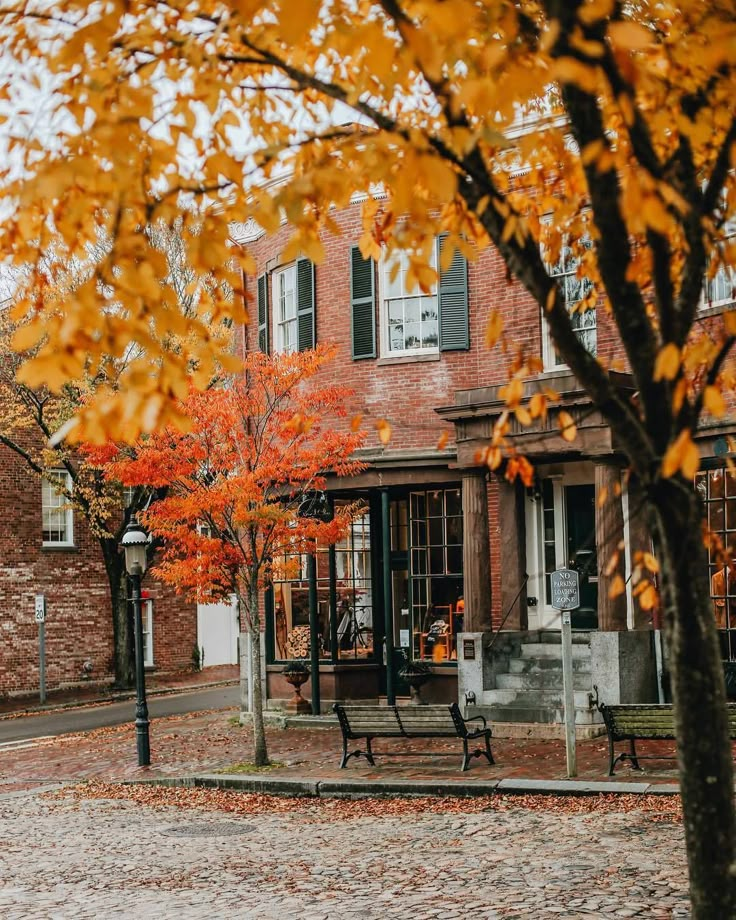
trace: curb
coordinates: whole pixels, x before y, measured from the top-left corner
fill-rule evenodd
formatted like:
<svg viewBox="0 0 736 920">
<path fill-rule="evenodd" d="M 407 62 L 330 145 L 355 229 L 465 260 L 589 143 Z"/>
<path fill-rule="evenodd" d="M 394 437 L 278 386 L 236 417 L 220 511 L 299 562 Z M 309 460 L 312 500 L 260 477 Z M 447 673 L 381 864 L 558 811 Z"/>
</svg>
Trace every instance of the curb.
<svg viewBox="0 0 736 920">
<path fill-rule="evenodd" d="M 72 709 L 136 700 L 136 690 L 130 690 L 98 697 L 92 699 L 24 708 L 0 713 L 0 721 L 14 719 L 26 715 L 45 714 Z M 219 687 L 236 685 L 239 683 L 238 679 L 230 679 L 188 686 L 146 689 L 146 696 L 179 695 L 189 692 L 195 692 Z"/>
<path fill-rule="evenodd" d="M 654 784 L 639 782 L 613 782 L 573 780 L 553 780 L 510 778 L 497 780 L 460 783 L 404 780 L 371 781 L 358 779 L 341 781 L 267 776 L 254 776 L 244 777 L 232 774 L 202 774 L 188 777 L 142 780 L 130 780 L 132 784 L 158 785 L 172 787 L 209 788 L 252 793 L 317 798 L 412 797 L 473 797 L 495 795 L 548 795 L 582 797 L 604 795 L 651 795 L 670 796 L 679 795 L 679 784 Z"/>
</svg>

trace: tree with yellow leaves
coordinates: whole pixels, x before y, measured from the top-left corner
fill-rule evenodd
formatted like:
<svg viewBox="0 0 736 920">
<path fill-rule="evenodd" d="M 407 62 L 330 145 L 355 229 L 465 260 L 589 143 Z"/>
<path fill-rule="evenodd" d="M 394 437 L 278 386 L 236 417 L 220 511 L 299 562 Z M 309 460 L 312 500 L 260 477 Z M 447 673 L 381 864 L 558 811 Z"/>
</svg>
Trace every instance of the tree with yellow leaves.
<svg viewBox="0 0 736 920">
<path fill-rule="evenodd" d="M 22 373 L 61 386 L 85 361 L 116 353 L 168 330 L 172 317 L 155 283 L 162 267 L 140 229 L 155 216 L 169 222 L 183 200 L 198 198 L 209 209 L 197 222 L 197 263 L 221 275 L 228 256 L 228 220 L 252 218 L 270 232 L 288 220 L 293 235 L 285 259 L 300 252 L 318 263 L 324 254 L 320 234 L 335 230 L 329 211 L 364 193 L 363 255 L 400 246 L 410 252 L 410 275 L 421 286 L 431 284 L 430 247 L 441 230 L 472 259 L 475 247 L 493 245 L 544 312 L 555 347 L 611 427 L 644 491 L 661 577 L 661 602 L 671 657 L 693 912 L 699 918 L 735 916 L 733 778 L 723 680 L 710 604 L 700 505 L 691 484 L 700 459 L 692 440 L 704 411 L 720 416 L 730 403 L 733 376 L 727 360 L 736 334 L 735 314 L 726 312 L 704 328 L 698 314 L 705 280 L 734 264 L 733 240 L 736 60 L 736 17 L 731 0 L 623 3 L 616 0 L 335 0 L 208 0 L 199 4 L 110 0 L 103 2 L 1 2 L 2 47 L 29 79 L 8 84 L 2 93 L 10 155 L 3 185 L 11 214 L 2 227 L 3 251 L 19 264 L 35 264 L 51 233 L 60 233 L 73 249 L 104 228 L 114 243 L 98 273 L 60 313 L 37 292 L 16 308 L 43 343 Z M 206 372 L 215 349 L 196 317 L 186 351 L 150 369 L 151 351 L 127 370 L 124 392 L 80 413 L 75 434 L 90 438 L 134 433 L 174 419 L 189 360 Z M 582 345 L 557 285 L 547 270 L 567 245 L 576 247 L 581 271 L 594 285 L 577 310 L 595 304 L 610 312 L 637 389 L 635 398 L 619 392 L 605 366 Z M 518 401 L 518 381 L 539 372 L 535 360 L 507 343 L 514 355 L 507 398 L 520 423 L 545 409 Z M 112 289 L 126 310 L 113 319 L 103 309 L 100 288 Z M 47 108 L 54 137 L 44 136 L 28 111 Z M 233 309 L 215 297 L 206 307 L 216 319 Z M 504 432 L 498 432 L 489 454 L 494 464 L 504 451 Z M 496 317 L 489 345 L 505 336 Z M 245 271 L 252 267 L 246 252 L 237 252 Z M 387 194 L 379 204 L 371 194 L 379 187 Z"/>
<path fill-rule="evenodd" d="M 68 381 L 56 392 L 45 382 L 32 387 L 17 377 L 24 361 L 32 360 L 38 348 L 18 354 L 10 345 L 24 338 L 24 323 L 11 322 L 12 304 L 26 296 L 36 280 L 23 270 L 6 276 L 6 309 L 0 316 L 0 445 L 18 457 L 30 475 L 60 485 L 56 471 L 65 470 L 71 487 L 62 489 L 63 500 L 85 519 L 98 545 L 109 586 L 115 684 L 120 688 L 132 687 L 134 679 L 134 657 L 125 566 L 119 543 L 130 519 L 148 507 L 152 492 L 146 487 L 124 490 L 120 483 L 108 480 L 84 454 L 59 437 L 78 412 L 101 392 L 115 393 L 128 363 L 140 355 L 137 349 L 131 348 L 118 360 L 107 358 L 94 376 L 86 366 L 81 378 Z M 198 276 L 189 263 L 177 222 L 172 230 L 161 226 L 148 227 L 146 236 L 166 260 L 167 272 L 162 284 L 180 311 L 182 323 L 194 312 L 203 291 L 212 283 L 212 279 Z M 60 304 L 71 299 L 109 252 L 109 241 L 102 238 L 87 248 L 84 262 L 60 255 L 61 242 L 57 239 L 37 267 L 45 288 Z M 181 343 L 173 336 L 162 344 L 166 352 L 176 353 Z M 109 300 L 105 308 L 113 314 L 117 306 Z"/>
</svg>

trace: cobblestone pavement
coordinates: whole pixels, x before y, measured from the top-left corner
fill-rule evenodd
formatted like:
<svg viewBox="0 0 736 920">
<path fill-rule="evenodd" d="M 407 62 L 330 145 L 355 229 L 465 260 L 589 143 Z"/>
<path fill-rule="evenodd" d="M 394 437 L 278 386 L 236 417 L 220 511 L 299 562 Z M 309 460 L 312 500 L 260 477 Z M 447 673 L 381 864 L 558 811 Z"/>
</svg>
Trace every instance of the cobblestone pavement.
<svg viewBox="0 0 736 920">
<path fill-rule="evenodd" d="M 481 811 L 469 805 L 415 807 L 402 814 L 397 805 L 368 800 L 344 810 L 301 800 L 235 814 L 216 808 L 152 807 L 129 801 L 51 796 L 39 790 L 18 790 L 0 796 L 0 913 L 4 920 L 61 920 L 237 918 L 320 920 L 399 918 L 448 920 L 470 918 L 686 918 L 688 914 L 681 826 L 664 816 L 630 809 L 630 799 L 602 813 L 579 804 L 571 810 L 503 804 Z"/>
</svg>

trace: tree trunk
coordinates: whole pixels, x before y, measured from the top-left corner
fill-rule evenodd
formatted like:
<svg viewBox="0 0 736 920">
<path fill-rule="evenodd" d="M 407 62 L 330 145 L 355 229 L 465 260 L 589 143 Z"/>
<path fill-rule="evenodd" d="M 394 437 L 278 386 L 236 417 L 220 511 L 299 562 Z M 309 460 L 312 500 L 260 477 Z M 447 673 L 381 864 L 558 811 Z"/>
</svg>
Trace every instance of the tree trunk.
<svg viewBox="0 0 736 920">
<path fill-rule="evenodd" d="M 245 624 L 251 640 L 251 653 L 250 668 L 252 684 L 252 718 L 254 738 L 254 765 L 263 766 L 270 764 L 268 755 L 263 712 L 262 654 L 261 649 L 261 640 L 258 588 L 253 586 L 248 592 L 245 613 Z M 243 673 L 244 668 L 247 669 L 247 656 L 242 648 L 240 657 L 241 677 L 241 688 L 247 680 L 247 672 Z M 257 584 L 257 576 L 250 581 L 252 585 Z M 241 690 L 241 710 L 244 708 Z"/>
<path fill-rule="evenodd" d="M 656 554 L 662 570 L 662 595 L 665 633 L 669 646 L 683 810 L 693 918 L 707 920 L 736 916 L 736 890 L 734 868 L 736 837 L 733 802 L 733 767 L 729 737 L 724 676 L 709 589 L 707 555 L 702 536 L 702 508 L 691 484 L 676 479 L 659 481 L 650 490 L 649 503 Z"/>
<path fill-rule="evenodd" d="M 127 578 L 123 558 L 116 541 L 101 537 L 100 542 L 110 590 L 113 633 L 113 651 L 115 687 L 121 689 L 128 689 L 134 685 L 135 677 L 135 661 L 131 606 L 128 601 Z"/>
</svg>

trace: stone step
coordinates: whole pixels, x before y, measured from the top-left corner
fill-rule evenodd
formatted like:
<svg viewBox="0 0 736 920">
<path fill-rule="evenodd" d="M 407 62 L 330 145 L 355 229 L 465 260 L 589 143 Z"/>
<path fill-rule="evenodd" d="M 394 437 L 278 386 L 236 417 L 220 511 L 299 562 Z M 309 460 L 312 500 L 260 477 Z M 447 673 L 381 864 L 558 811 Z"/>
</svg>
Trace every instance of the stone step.
<svg viewBox="0 0 736 920">
<path fill-rule="evenodd" d="M 561 709 L 563 705 L 563 694 L 561 686 L 559 689 L 541 690 L 528 689 L 524 690 L 504 689 L 484 690 L 482 700 L 483 705 L 498 706 L 510 706 L 526 708 L 546 708 Z M 589 697 L 590 689 L 574 690 L 574 698 L 576 707 L 589 708 Z"/>
<path fill-rule="evenodd" d="M 521 643 L 521 658 L 541 658 L 561 660 L 561 645 L 552 643 Z M 572 649 L 572 654 L 573 658 L 590 658 L 590 646 L 586 644 L 573 644 Z"/>
<path fill-rule="evenodd" d="M 540 658 L 512 658 L 508 661 L 510 674 L 543 673 L 549 671 L 561 673 L 561 656 L 556 657 Z M 590 672 L 590 661 L 586 656 L 580 657 L 573 657 L 573 672 L 583 671 Z"/>
<path fill-rule="evenodd" d="M 563 676 L 561 667 L 557 668 L 538 669 L 520 673 L 496 674 L 496 689 L 509 690 L 540 690 L 561 688 L 563 684 Z M 592 675 L 589 670 L 581 668 L 573 670 L 573 683 L 576 690 L 592 691 Z"/>
<path fill-rule="evenodd" d="M 529 634 L 529 641 L 546 644 L 561 644 L 561 631 L 557 630 L 540 630 Z M 590 631 L 586 630 L 571 630 L 572 644 L 590 644 Z"/>
<path fill-rule="evenodd" d="M 562 708 L 544 707 L 500 706 L 482 705 L 468 708 L 468 715 L 482 714 L 492 727 L 494 722 L 533 723 L 551 724 L 556 723 L 564 723 L 564 714 Z M 600 723 L 602 719 L 597 710 L 591 710 L 587 708 L 576 708 L 575 715 L 576 725 L 591 725 Z"/>
</svg>

